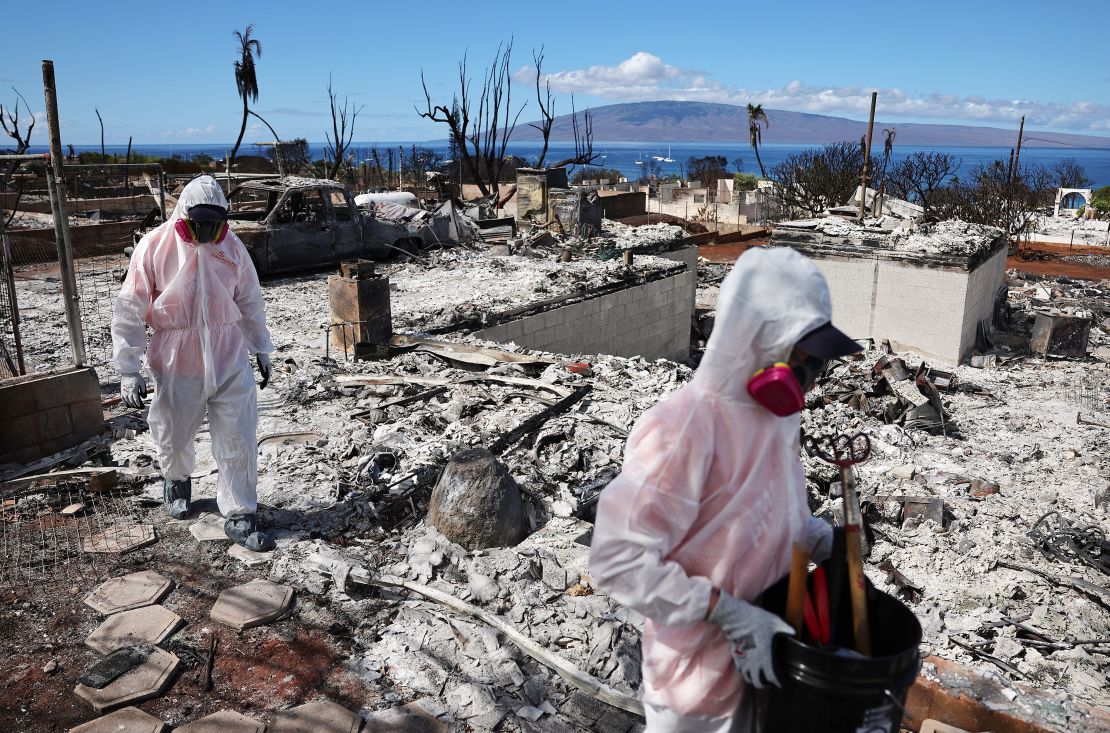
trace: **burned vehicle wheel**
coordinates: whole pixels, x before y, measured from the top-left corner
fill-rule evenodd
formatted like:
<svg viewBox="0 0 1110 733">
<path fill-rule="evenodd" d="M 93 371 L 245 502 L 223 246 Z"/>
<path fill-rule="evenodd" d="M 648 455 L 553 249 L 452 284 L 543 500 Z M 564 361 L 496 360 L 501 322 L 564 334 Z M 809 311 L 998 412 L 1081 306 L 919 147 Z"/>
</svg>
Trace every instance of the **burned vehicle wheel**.
<svg viewBox="0 0 1110 733">
<path fill-rule="evenodd" d="M 411 259 L 418 256 L 423 248 L 423 243 L 420 239 L 414 238 L 404 238 L 398 240 L 393 244 L 395 256 L 400 259 Z"/>
</svg>

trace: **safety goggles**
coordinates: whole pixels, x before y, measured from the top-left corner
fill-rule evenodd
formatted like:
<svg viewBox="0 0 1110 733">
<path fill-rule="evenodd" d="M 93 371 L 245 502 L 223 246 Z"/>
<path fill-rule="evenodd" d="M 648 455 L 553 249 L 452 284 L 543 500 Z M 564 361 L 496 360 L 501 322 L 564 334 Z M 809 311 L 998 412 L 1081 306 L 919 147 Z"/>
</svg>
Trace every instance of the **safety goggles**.
<svg viewBox="0 0 1110 733">
<path fill-rule="evenodd" d="M 801 359 L 792 359 L 790 366 L 803 390 L 808 390 L 814 385 L 817 379 L 824 371 L 828 364 L 829 360 L 815 355 L 807 355 Z"/>
</svg>

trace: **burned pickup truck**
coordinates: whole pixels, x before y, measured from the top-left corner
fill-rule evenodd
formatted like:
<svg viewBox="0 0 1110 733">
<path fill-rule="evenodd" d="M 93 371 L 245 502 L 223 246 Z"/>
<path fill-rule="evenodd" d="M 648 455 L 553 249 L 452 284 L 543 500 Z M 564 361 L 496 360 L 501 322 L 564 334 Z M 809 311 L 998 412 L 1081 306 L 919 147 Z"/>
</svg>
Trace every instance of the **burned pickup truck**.
<svg viewBox="0 0 1110 733">
<path fill-rule="evenodd" d="M 248 182 L 233 188 L 228 197 L 230 202 L 229 222 L 246 247 L 260 277 L 273 274 L 335 265 L 343 260 L 358 258 L 385 259 L 399 252 L 416 252 L 424 244 L 405 226 L 378 218 L 356 207 L 350 192 L 344 184 L 324 179 L 286 177 Z"/>
</svg>

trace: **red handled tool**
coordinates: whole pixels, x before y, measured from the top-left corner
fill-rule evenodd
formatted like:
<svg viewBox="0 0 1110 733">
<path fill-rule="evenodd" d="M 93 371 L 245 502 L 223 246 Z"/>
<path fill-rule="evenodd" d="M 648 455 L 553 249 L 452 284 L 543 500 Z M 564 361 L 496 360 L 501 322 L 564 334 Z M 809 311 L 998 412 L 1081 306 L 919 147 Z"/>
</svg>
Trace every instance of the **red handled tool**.
<svg viewBox="0 0 1110 733">
<path fill-rule="evenodd" d="M 860 533 L 862 529 L 862 522 L 860 508 L 857 500 L 851 467 L 868 459 L 870 452 L 870 443 L 867 434 L 846 435 L 842 434 L 820 446 L 811 438 L 806 439 L 806 448 L 828 462 L 837 465 L 840 469 L 843 498 L 847 562 L 852 611 L 852 621 L 856 650 L 867 657 L 871 654 L 870 632 Z"/>
</svg>

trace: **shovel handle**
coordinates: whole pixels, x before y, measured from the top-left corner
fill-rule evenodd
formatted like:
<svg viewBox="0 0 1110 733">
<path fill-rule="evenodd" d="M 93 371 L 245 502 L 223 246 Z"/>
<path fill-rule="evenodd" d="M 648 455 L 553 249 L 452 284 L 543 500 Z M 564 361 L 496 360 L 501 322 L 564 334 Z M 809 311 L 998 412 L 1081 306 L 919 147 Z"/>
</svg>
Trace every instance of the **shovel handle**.
<svg viewBox="0 0 1110 733">
<path fill-rule="evenodd" d="M 793 547 L 792 565 L 789 577 L 785 621 L 795 629 L 796 634 L 800 640 L 802 634 L 807 575 L 810 552 L 808 547 L 801 543 L 795 543 Z"/>
</svg>

